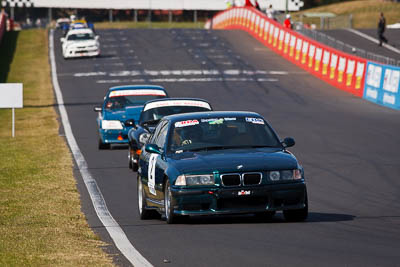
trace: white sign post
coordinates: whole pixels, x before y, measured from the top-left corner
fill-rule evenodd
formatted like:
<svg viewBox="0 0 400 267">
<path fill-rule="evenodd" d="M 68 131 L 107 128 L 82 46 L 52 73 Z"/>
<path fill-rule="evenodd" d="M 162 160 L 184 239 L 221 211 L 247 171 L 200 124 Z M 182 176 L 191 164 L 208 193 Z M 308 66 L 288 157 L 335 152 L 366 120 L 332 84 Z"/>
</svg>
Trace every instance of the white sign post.
<svg viewBox="0 0 400 267">
<path fill-rule="evenodd" d="M 12 110 L 12 136 L 14 139 L 15 135 L 15 108 L 23 108 L 23 84 L 21 83 L 0 83 L 0 108 L 11 108 Z"/>
</svg>

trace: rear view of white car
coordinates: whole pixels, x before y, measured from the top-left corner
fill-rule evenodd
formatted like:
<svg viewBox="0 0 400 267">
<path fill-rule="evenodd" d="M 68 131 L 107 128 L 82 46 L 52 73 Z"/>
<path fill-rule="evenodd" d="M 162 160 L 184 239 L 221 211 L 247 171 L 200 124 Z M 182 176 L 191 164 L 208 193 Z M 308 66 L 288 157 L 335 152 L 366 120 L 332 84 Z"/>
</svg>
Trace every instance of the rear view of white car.
<svg viewBox="0 0 400 267">
<path fill-rule="evenodd" d="M 62 44 L 63 56 L 66 60 L 68 58 L 83 57 L 94 57 L 100 55 L 100 49 L 99 36 L 95 35 L 93 31 L 87 27 L 83 29 L 76 29 L 68 31 L 67 35 L 61 39 Z"/>
</svg>

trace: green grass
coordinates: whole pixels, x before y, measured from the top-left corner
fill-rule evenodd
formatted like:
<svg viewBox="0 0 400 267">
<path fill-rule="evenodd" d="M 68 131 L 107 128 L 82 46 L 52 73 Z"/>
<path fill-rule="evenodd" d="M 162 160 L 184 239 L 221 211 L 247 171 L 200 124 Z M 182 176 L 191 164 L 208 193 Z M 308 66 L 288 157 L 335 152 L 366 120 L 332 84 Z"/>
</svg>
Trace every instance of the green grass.
<svg viewBox="0 0 400 267">
<path fill-rule="evenodd" d="M 7 33 L 0 48 L 1 63 L 0 70 L 2 81 L 24 83 L 24 109 L 16 109 L 16 138 L 11 138 L 11 111 L 7 109 L 0 109 L 0 266 L 112 266 L 112 259 L 100 248 L 105 245 L 90 229 L 80 208 L 80 199 L 73 173 L 73 164 L 71 155 L 64 139 L 59 136 L 59 127 L 50 77 L 50 70 L 48 58 L 48 39 L 47 32 L 43 30 L 29 30 L 18 33 Z"/>
<path fill-rule="evenodd" d="M 166 22 L 140 22 L 127 21 L 123 22 L 104 22 L 96 23 L 95 26 L 96 29 L 110 29 L 115 28 L 113 29 L 119 28 L 117 29 L 138 28 L 199 28 L 203 29 L 204 27 L 204 22 L 196 22 L 198 23 L 190 22 L 170 22 L 172 23 Z"/>
<path fill-rule="evenodd" d="M 353 28 L 377 28 L 378 20 L 380 12 L 384 12 L 386 18 L 387 24 L 391 24 L 395 23 L 400 22 L 400 3 L 397 3 L 389 1 L 365 0 L 358 0 L 356 1 L 345 1 L 338 3 L 305 10 L 299 12 L 293 13 L 293 18 L 298 21 L 300 20 L 300 14 L 307 12 L 331 12 L 337 15 L 353 15 Z M 304 19 L 304 23 L 313 23 L 319 26 L 319 19 Z"/>
</svg>

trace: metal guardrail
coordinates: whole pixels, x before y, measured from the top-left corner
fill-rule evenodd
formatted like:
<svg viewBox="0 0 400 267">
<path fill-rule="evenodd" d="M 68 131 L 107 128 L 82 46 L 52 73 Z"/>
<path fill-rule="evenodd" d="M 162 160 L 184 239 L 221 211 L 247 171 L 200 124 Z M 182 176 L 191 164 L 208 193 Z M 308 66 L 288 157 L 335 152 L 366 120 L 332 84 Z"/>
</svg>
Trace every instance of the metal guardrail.
<svg viewBox="0 0 400 267">
<path fill-rule="evenodd" d="M 318 31 L 306 28 L 300 23 L 295 23 L 295 30 L 300 33 L 304 35 L 317 41 L 341 51 L 351 54 L 377 62 L 389 65 L 400 66 L 400 60 L 396 61 L 395 59 L 366 51 L 357 47 L 347 44 L 323 33 Z"/>
</svg>

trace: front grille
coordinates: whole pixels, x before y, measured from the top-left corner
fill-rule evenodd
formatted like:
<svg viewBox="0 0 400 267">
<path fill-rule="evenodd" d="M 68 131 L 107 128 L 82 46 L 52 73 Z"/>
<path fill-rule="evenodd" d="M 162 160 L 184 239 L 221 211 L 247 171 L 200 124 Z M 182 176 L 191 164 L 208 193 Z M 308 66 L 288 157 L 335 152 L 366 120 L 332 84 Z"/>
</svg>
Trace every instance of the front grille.
<svg viewBox="0 0 400 267">
<path fill-rule="evenodd" d="M 241 183 L 241 178 L 239 174 L 224 174 L 222 175 L 221 176 L 221 180 L 223 185 L 226 186 L 239 186 Z"/>
<path fill-rule="evenodd" d="M 262 177 L 261 173 L 244 173 L 243 176 L 243 185 L 257 185 L 261 183 L 261 179 Z"/>
<path fill-rule="evenodd" d="M 227 186 L 246 186 L 257 185 L 261 184 L 262 180 L 262 173 L 256 172 L 252 173 L 246 173 L 238 174 L 240 173 L 222 174 L 221 177 L 222 185 Z"/>
</svg>

